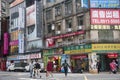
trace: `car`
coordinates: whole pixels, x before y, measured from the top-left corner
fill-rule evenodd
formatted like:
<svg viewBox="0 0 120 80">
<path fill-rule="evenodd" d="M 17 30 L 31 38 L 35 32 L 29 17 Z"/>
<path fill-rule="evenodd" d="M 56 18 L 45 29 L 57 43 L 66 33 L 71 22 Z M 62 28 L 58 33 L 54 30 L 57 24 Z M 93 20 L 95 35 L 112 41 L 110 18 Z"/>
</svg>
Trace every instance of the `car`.
<svg viewBox="0 0 120 80">
<path fill-rule="evenodd" d="M 11 64 L 8 68 L 7 70 L 10 71 L 26 71 L 25 66 L 28 64 L 23 62 L 19 62 L 17 63 Z"/>
<path fill-rule="evenodd" d="M 12 63 L 8 66 L 7 71 L 14 71 L 14 64 Z"/>
<path fill-rule="evenodd" d="M 28 72 L 30 71 L 29 66 L 29 64 L 25 66 L 25 71 Z"/>
</svg>

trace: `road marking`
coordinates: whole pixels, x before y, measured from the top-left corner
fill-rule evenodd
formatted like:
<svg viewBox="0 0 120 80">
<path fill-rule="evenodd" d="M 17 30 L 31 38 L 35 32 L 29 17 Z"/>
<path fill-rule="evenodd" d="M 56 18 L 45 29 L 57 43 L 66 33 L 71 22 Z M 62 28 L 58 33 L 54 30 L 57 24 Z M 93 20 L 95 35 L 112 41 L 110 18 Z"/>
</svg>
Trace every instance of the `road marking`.
<svg viewBox="0 0 120 80">
<path fill-rule="evenodd" d="M 87 80 L 88 80 L 86 76 L 84 74 L 84 79 Z"/>
</svg>

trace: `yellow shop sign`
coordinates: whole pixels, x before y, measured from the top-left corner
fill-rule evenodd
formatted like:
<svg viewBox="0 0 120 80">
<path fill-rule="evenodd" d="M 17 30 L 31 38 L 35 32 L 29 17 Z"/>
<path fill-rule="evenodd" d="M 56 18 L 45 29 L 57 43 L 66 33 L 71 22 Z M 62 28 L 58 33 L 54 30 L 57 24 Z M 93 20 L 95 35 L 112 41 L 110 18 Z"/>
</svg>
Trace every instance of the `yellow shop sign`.
<svg viewBox="0 0 120 80">
<path fill-rule="evenodd" d="M 96 50 L 94 51 L 99 50 L 120 50 L 120 44 L 92 44 L 92 49 L 93 51 Z"/>
</svg>

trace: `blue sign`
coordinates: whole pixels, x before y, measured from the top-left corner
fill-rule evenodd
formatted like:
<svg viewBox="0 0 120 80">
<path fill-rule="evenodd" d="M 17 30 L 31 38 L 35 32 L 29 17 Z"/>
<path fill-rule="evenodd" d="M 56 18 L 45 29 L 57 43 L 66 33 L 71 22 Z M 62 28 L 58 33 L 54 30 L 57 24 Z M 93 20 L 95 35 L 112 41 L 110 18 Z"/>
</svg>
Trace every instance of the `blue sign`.
<svg viewBox="0 0 120 80">
<path fill-rule="evenodd" d="M 88 8 L 88 0 L 81 0 L 82 4 L 82 6 L 80 7 Z"/>
<path fill-rule="evenodd" d="M 90 0 L 90 7 L 93 8 L 120 8 L 120 1 L 118 0 Z"/>
</svg>

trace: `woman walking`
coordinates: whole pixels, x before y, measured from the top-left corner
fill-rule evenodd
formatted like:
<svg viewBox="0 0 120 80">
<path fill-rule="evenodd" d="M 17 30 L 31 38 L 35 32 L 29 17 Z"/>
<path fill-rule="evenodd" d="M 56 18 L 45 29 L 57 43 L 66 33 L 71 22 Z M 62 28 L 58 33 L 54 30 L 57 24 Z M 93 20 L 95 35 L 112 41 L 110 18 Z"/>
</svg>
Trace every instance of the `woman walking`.
<svg viewBox="0 0 120 80">
<path fill-rule="evenodd" d="M 53 73 L 52 75 L 53 69 L 53 64 L 52 60 L 49 60 L 47 64 L 47 68 L 46 77 L 50 76 L 53 77 Z"/>
</svg>

